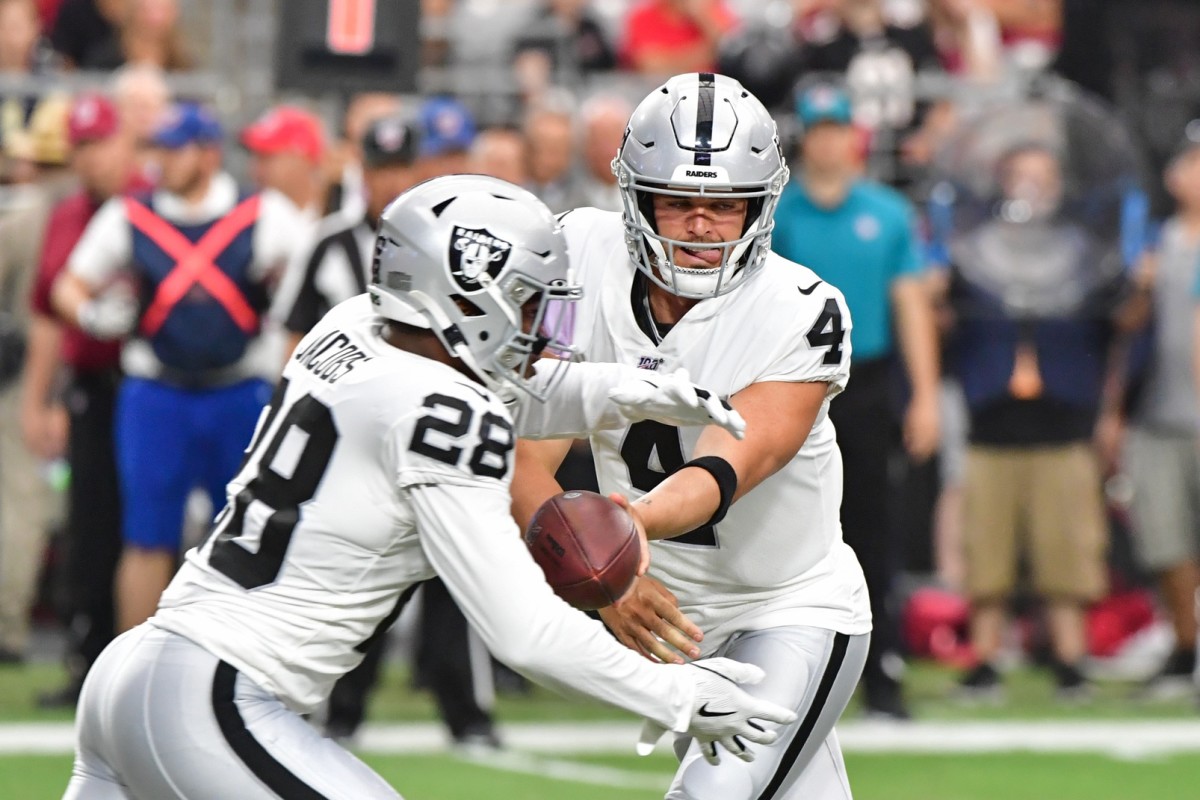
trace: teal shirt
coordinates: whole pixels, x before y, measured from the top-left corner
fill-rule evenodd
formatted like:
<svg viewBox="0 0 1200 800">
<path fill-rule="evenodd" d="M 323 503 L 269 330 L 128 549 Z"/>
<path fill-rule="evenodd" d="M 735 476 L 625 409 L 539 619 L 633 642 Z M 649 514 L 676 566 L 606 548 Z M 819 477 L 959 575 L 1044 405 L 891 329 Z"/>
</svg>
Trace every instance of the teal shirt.
<svg viewBox="0 0 1200 800">
<path fill-rule="evenodd" d="M 790 181 L 783 191 L 775 216 L 776 224 L 772 238 L 772 249 L 785 258 L 808 267 L 843 292 L 854 323 L 853 360 L 861 361 L 890 355 L 894 350 L 890 288 L 893 281 L 900 276 L 920 274 L 924 268 L 915 231 L 915 212 L 911 203 L 899 193 L 884 185 L 864 180 L 855 181 L 842 204 L 829 210 L 811 202 L 802 183 L 797 178 Z"/>
</svg>

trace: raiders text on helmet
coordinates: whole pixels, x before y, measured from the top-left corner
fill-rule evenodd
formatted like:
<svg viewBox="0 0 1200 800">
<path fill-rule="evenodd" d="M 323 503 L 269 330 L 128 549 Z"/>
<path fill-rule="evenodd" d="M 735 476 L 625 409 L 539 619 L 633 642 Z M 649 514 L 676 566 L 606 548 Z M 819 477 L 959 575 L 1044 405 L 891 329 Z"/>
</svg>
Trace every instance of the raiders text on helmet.
<svg viewBox="0 0 1200 800">
<path fill-rule="evenodd" d="M 460 359 L 487 385 L 507 401 L 518 397 L 513 388 L 533 393 L 526 377 L 527 366 L 548 346 L 559 356 L 572 354 L 564 332 L 572 316 L 565 304 L 577 300 L 581 294 L 570 273 L 563 234 L 550 211 L 532 194 L 503 180 L 475 175 L 453 175 L 421 183 L 393 200 L 381 217 L 372 267 L 371 299 L 383 317 L 411 326 L 432 329 L 449 352 Z M 522 330 L 523 305 L 536 296 L 539 300 L 534 323 L 528 334 Z"/>
<path fill-rule="evenodd" d="M 673 77 L 645 98 L 634 111 L 613 167 L 622 195 L 627 248 L 634 263 L 655 283 L 677 295 L 698 300 L 727 293 L 752 275 L 761 266 L 769 251 L 774 211 L 788 178 L 774 121 L 760 102 L 732 78 L 710 73 L 691 73 Z M 740 238 L 715 244 L 723 250 L 720 265 L 714 268 L 685 268 L 674 265 L 674 249 L 694 243 L 670 239 L 659 234 L 652 205 L 654 195 L 743 198 L 748 201 L 746 221 Z"/>
</svg>

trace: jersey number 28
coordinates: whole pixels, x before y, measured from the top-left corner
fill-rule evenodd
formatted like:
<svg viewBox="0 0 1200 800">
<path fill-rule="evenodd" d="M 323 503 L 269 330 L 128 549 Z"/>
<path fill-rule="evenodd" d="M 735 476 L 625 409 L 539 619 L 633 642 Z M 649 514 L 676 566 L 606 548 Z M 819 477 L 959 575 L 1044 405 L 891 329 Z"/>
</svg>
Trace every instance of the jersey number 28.
<svg viewBox="0 0 1200 800">
<path fill-rule="evenodd" d="M 330 409 L 310 395 L 301 396 L 289 409 L 272 437 L 266 440 L 283 402 L 289 382 L 283 378 L 276 390 L 263 421 L 250 445 L 243 465 L 255 464 L 255 475 L 223 510 L 215 526 L 209 564 L 247 590 L 273 583 L 278 577 L 293 533 L 299 521 L 300 505 L 312 499 L 332 457 L 338 434 Z"/>
</svg>

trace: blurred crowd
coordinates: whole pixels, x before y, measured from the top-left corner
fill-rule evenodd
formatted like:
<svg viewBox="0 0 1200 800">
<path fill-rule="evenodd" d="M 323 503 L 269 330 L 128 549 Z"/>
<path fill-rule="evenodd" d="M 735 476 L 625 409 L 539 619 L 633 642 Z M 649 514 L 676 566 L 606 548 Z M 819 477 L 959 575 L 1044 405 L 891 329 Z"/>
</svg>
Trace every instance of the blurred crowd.
<svg viewBox="0 0 1200 800">
<path fill-rule="evenodd" d="M 89 664 L 114 634 L 147 618 L 177 563 L 195 489 L 208 493 L 215 514 L 285 357 L 327 309 L 366 287 L 375 221 L 393 196 L 430 176 L 484 172 L 528 187 L 557 212 L 583 206 L 622 210 L 611 164 L 635 101 L 668 74 L 714 70 L 737 77 L 775 113 L 792 174 L 776 213 L 775 249 L 841 288 L 854 318 L 852 383 L 832 409 L 847 469 L 843 524 L 871 582 L 877 633 L 864 679 L 867 711 L 904 720 L 903 658 L 937 657 L 959 668 L 964 699 L 1002 698 L 1004 668 L 1026 657 L 1048 667 L 1062 701 L 1087 701 L 1096 664 L 1140 643 L 1150 655 L 1128 674 L 1157 696 L 1195 696 L 1196 600 L 1200 582 L 1200 410 L 1195 382 L 1200 288 L 1200 120 L 1200 64 L 1193 53 L 1200 15 L 1172 2 L 1120 25 L 1108 4 L 1078 0 L 423 0 L 421 63 L 429 70 L 464 66 L 510 74 L 514 91 L 493 96 L 474 89 L 428 96 L 349 92 L 337 99 L 289 96 L 241 126 L 205 98 L 173 96 L 171 75 L 203 68 L 174 0 L 0 0 L 0 664 L 23 661 L 38 600 L 68 632 L 68 684 L 41 702 L 71 704 Z M 421 680 L 437 694 L 455 737 L 492 737 L 485 691 L 464 703 L 455 663 L 431 651 L 470 643 L 427 641 Z M 360 723 L 378 655 L 334 695 L 344 734 Z M 96 77 L 94 92 L 10 91 L 4 77 L 52 77 L 75 70 Z M 189 318 L 174 314 L 197 285 L 218 305 Z M 1140 88 L 1172 81 L 1155 109 Z M 586 456 L 577 453 L 570 482 L 587 485 Z M 133 276 L 149 272 L 162 278 L 150 293 Z M 1122 26 L 1150 44 L 1130 52 Z M 171 457 L 166 430 L 190 456 Z"/>
</svg>

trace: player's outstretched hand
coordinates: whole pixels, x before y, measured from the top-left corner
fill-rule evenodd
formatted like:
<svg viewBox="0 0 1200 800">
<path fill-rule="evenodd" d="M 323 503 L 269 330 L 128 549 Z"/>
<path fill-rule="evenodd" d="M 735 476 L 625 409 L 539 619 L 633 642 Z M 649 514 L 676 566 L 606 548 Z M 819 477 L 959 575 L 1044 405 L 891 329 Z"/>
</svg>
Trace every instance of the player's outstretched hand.
<svg viewBox="0 0 1200 800">
<path fill-rule="evenodd" d="M 608 397 L 618 408 L 621 414 L 632 422 L 650 419 L 674 425 L 690 426 L 711 424 L 720 426 L 738 439 L 744 438 L 746 423 L 739 413 L 727 402 L 708 390 L 691 383 L 686 369 L 679 369 L 673 373 L 663 374 L 648 372 L 626 379 L 609 391 Z"/>
<path fill-rule="evenodd" d="M 683 667 L 695 672 L 696 690 L 691 720 L 686 732 L 696 739 L 706 760 L 713 765 L 719 763 L 718 744 L 741 760 L 752 761 L 755 756 L 746 743 L 769 744 L 779 736 L 775 729 L 764 724 L 786 725 L 796 721 L 796 712 L 763 699 L 755 697 L 741 690 L 737 684 L 757 684 L 765 675 L 758 666 L 724 658 L 710 658 L 697 661 Z M 636 750 L 641 755 L 648 755 L 666 730 L 656 723 L 646 720 Z"/>
</svg>

